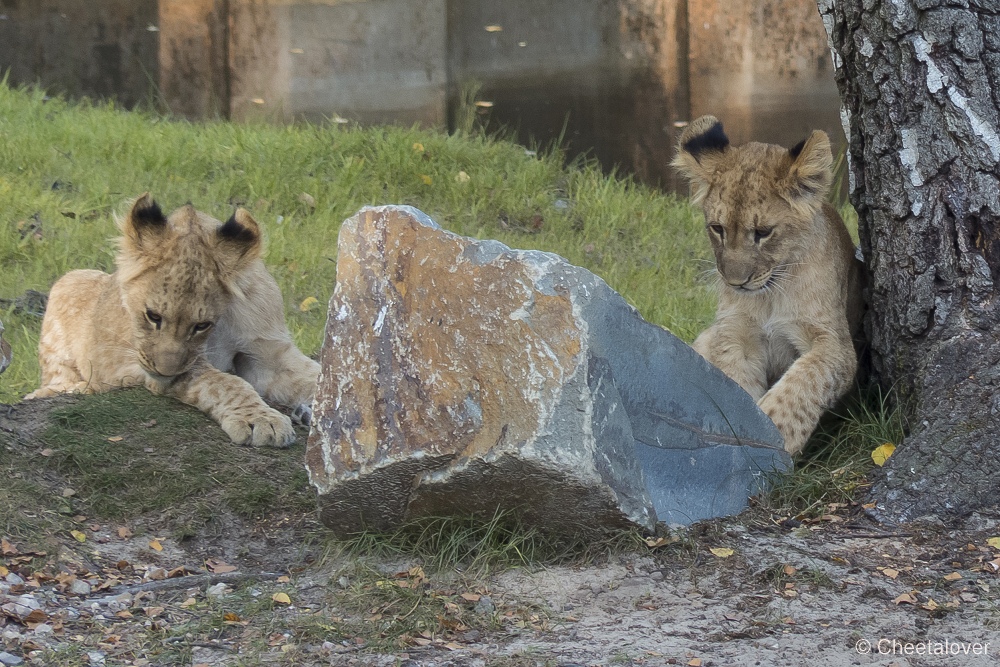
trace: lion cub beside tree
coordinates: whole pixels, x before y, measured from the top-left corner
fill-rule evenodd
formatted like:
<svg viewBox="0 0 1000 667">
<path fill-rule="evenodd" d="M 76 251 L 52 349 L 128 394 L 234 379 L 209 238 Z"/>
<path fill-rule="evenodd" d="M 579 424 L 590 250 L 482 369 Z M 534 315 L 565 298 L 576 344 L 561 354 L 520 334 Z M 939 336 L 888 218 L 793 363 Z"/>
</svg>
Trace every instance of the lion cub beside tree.
<svg viewBox="0 0 1000 667">
<path fill-rule="evenodd" d="M 816 131 L 792 149 L 757 142 L 733 148 L 716 117 L 704 116 L 691 123 L 680 137 L 675 166 L 692 182 L 692 200 L 702 206 L 721 281 L 716 321 L 695 340 L 693 348 L 744 388 L 778 427 L 789 454 L 800 452 L 824 412 L 850 389 L 858 364 L 851 334 L 860 328 L 862 272 L 848 231 L 835 209 L 825 201 L 832 182 L 832 155 L 829 139 L 823 131 Z"/>
<path fill-rule="evenodd" d="M 116 272 L 110 275 L 94 270 L 72 270 L 53 285 L 42 325 L 39 354 L 42 371 L 42 387 L 25 398 L 39 398 L 67 392 L 94 393 L 144 384 L 151 392 L 172 396 L 211 415 L 235 443 L 285 447 L 296 437 L 289 418 L 266 404 L 264 399 L 293 408 L 299 420 L 308 423 L 319 364 L 303 355 L 292 341 L 284 320 L 283 302 L 279 288 L 259 257 L 262 245 L 259 227 L 247 211 L 239 207 L 225 224 L 187 205 L 166 217 L 148 193 L 139 197 L 120 224 L 122 231 Z"/>
</svg>

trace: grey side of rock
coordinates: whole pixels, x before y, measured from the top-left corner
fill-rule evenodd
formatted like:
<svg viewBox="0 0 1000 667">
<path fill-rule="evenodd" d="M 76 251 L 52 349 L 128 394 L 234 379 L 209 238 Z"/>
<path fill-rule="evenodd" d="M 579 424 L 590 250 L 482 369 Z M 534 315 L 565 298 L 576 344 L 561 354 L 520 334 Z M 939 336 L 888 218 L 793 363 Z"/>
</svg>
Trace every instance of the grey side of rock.
<svg viewBox="0 0 1000 667">
<path fill-rule="evenodd" d="M 670 332 L 646 320 L 601 278 L 587 270 L 561 260 L 551 268 L 551 282 L 569 286 L 586 326 L 591 365 L 605 368 L 600 377 L 614 386 L 630 428 L 635 447 L 630 449 L 640 467 L 658 519 L 666 523 L 686 525 L 700 519 L 736 514 L 747 506 L 747 499 L 764 489 L 773 474 L 791 469 L 791 459 L 782 447 L 782 439 L 772 421 L 760 411 L 749 395 Z M 530 263 L 536 251 L 511 251 Z"/>
</svg>

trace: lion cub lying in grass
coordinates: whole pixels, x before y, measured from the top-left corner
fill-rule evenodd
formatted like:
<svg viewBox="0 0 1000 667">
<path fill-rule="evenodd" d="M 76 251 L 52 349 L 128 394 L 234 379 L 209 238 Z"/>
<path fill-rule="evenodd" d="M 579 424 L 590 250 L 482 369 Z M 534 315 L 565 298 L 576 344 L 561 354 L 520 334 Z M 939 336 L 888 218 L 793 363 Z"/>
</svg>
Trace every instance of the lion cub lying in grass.
<svg viewBox="0 0 1000 667">
<path fill-rule="evenodd" d="M 828 135 L 818 130 L 791 150 L 758 142 L 732 148 L 717 119 L 707 115 L 691 123 L 681 135 L 675 166 L 692 182 L 692 199 L 702 207 L 721 282 L 716 321 L 694 341 L 693 348 L 739 384 L 775 423 L 790 454 L 801 451 L 823 412 L 849 391 L 858 364 L 851 333 L 860 328 L 862 272 L 848 231 L 836 210 L 825 201 L 832 182 L 832 155 Z"/>
<path fill-rule="evenodd" d="M 282 298 L 278 286 L 260 259 L 261 239 L 257 224 L 246 210 L 240 208 L 224 224 L 188 205 L 166 217 L 148 193 L 139 197 L 120 224 L 123 234 L 114 275 L 94 270 L 72 270 L 53 285 L 42 325 L 39 354 L 42 371 L 42 387 L 25 398 L 39 398 L 67 392 L 93 393 L 144 384 L 151 392 L 172 396 L 209 414 L 235 443 L 284 447 L 295 439 L 290 418 L 267 405 L 264 399 L 293 408 L 297 417 L 307 424 L 319 365 L 296 349 L 285 324 Z"/>
</svg>

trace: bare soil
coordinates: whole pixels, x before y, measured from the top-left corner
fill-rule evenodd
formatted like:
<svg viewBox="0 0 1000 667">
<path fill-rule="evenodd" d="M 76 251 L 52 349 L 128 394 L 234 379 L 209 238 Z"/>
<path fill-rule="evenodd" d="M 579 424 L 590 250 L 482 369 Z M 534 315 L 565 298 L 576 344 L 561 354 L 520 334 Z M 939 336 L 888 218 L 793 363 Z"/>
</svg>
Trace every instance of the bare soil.
<svg viewBox="0 0 1000 667">
<path fill-rule="evenodd" d="M 987 542 L 1000 534 L 997 516 L 975 515 L 960 525 L 879 526 L 870 522 L 858 506 L 832 506 L 828 515 L 807 523 L 757 510 L 738 517 L 698 524 L 642 547 L 585 562 L 511 569 L 490 574 L 426 570 L 416 558 L 346 554 L 318 525 L 309 501 L 277 494 L 262 511 L 249 513 L 219 499 L 233 492 L 226 479 L 154 511 L 94 514 L 95 480 L 59 458 L 60 442 L 53 442 L 52 415 L 89 399 L 62 399 L 0 407 L 0 479 L 9 483 L 0 505 L 0 665 L 363 665 L 386 666 L 795 665 L 995 665 L 1000 654 L 1000 549 Z M 210 475 L 255 476 L 280 482 L 301 466 L 303 442 L 280 454 L 234 447 L 206 421 L 195 422 L 223 463 L 233 458 L 239 467 Z M 185 410 L 157 401 L 136 407 L 135 424 L 108 422 L 109 447 L 148 435 L 148 411 Z M 181 460 L 192 442 L 164 430 L 135 445 L 135 456 L 166 446 Z"/>
</svg>

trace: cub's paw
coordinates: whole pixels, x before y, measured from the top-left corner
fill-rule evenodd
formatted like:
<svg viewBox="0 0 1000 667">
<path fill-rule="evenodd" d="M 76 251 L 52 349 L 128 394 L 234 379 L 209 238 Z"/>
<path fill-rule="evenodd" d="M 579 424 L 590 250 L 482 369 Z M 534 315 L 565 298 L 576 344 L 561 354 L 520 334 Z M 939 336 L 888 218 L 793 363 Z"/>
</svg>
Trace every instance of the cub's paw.
<svg viewBox="0 0 1000 667">
<path fill-rule="evenodd" d="M 313 414 L 312 409 L 310 404 L 303 403 L 294 407 L 291 416 L 292 421 L 303 426 L 309 426 L 312 422 Z"/>
<path fill-rule="evenodd" d="M 805 422 L 801 413 L 789 409 L 789 401 L 772 391 L 764 395 L 758 402 L 758 407 L 773 421 L 784 441 L 784 448 L 789 454 L 794 456 L 804 447 L 815 424 Z"/>
<path fill-rule="evenodd" d="M 244 416 L 232 416 L 224 418 L 220 423 L 221 427 L 236 444 L 249 444 L 255 447 L 267 446 L 281 448 L 288 447 L 295 440 L 295 434 L 290 418 L 271 408 L 266 408 Z"/>
</svg>

